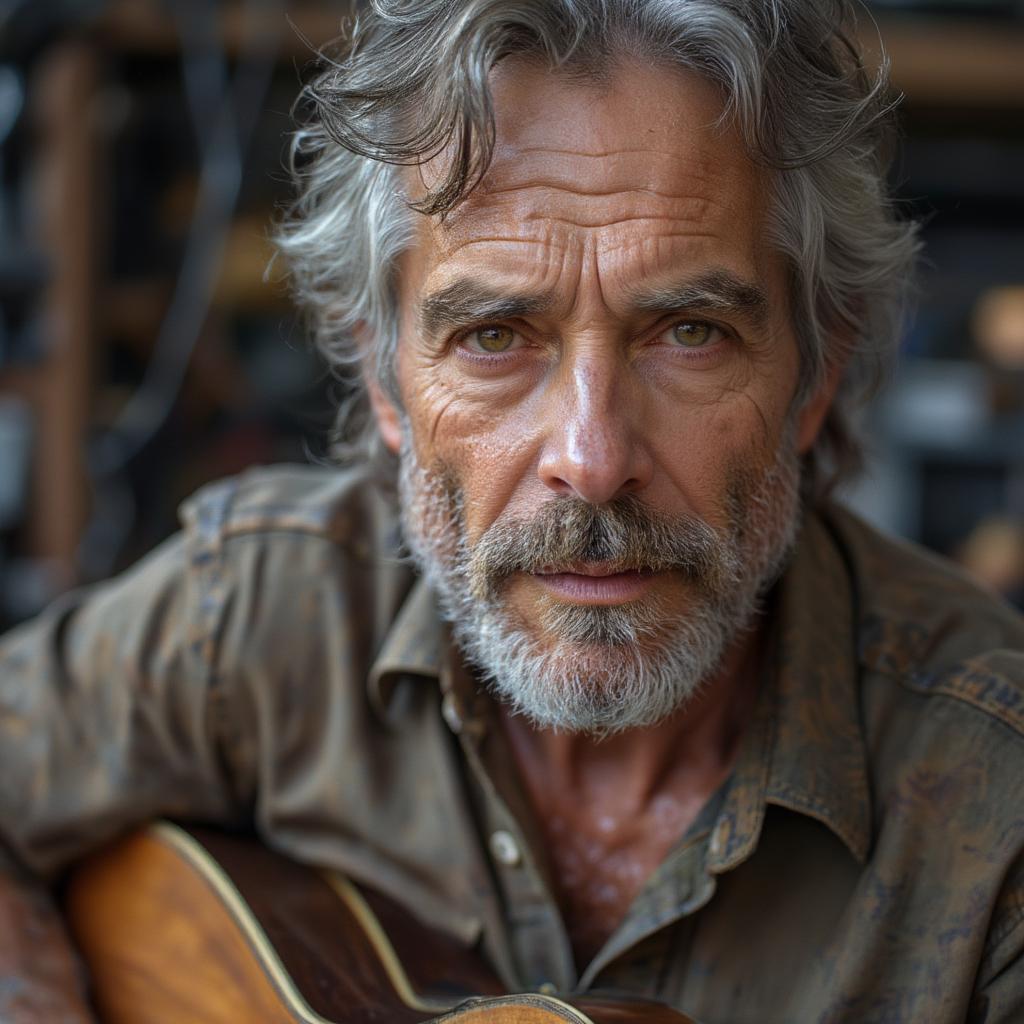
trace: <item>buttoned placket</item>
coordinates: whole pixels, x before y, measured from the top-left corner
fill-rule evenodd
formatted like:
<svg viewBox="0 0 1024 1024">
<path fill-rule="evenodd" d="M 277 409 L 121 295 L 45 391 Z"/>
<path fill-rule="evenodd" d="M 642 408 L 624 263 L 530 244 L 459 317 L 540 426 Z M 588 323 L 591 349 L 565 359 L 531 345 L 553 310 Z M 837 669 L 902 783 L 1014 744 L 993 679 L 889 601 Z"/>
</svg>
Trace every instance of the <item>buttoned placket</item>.
<svg viewBox="0 0 1024 1024">
<path fill-rule="evenodd" d="M 626 917 L 589 965 L 578 971 L 562 915 L 522 827 L 488 771 L 481 753 L 494 712 L 489 697 L 478 691 L 460 693 L 453 681 L 458 655 L 450 642 L 441 667 L 442 716 L 460 743 L 478 793 L 487 851 L 502 897 L 509 950 L 522 988 L 538 991 L 581 992 L 590 989 L 617 960 L 647 938 L 705 907 L 715 894 L 717 876 L 738 866 L 754 852 L 762 825 L 775 735 L 776 696 L 774 682 L 778 671 L 773 650 L 758 702 L 729 783 L 669 854 L 635 900 Z"/>
<path fill-rule="evenodd" d="M 770 723 L 763 714 L 759 723 L 752 723 L 752 732 L 734 781 L 672 851 L 630 908 L 630 913 L 589 965 L 579 973 L 561 914 L 522 829 L 484 765 L 479 749 L 486 735 L 486 714 L 471 710 L 451 688 L 451 680 L 442 671 L 442 716 L 458 737 L 480 796 L 487 848 L 503 900 L 510 949 L 522 988 L 544 992 L 581 992 L 589 989 L 616 960 L 648 937 L 703 908 L 714 895 L 717 873 L 734 867 L 752 853 L 761 822 L 756 807 L 762 802 L 771 736 Z"/>
<path fill-rule="evenodd" d="M 577 975 L 570 942 L 559 910 L 521 825 L 501 795 L 483 762 L 481 747 L 487 736 L 486 716 L 481 711 L 485 698 L 469 698 L 454 691 L 451 660 L 443 665 L 441 674 L 442 716 L 459 741 L 479 799 L 481 824 L 494 876 L 500 889 L 507 932 L 505 936 L 519 988 L 548 994 L 573 991 L 577 986 Z"/>
</svg>

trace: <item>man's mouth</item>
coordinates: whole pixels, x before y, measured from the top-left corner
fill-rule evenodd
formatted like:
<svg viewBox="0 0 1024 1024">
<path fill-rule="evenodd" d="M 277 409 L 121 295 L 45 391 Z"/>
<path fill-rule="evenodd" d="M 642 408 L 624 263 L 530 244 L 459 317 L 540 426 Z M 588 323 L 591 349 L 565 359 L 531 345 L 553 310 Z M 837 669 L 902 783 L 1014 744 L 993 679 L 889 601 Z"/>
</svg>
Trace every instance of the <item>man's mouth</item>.
<svg viewBox="0 0 1024 1024">
<path fill-rule="evenodd" d="M 647 595 L 657 574 L 652 570 L 625 569 L 617 565 L 606 563 L 577 563 L 566 567 L 546 567 L 536 571 L 532 575 L 549 593 L 558 598 L 572 603 L 592 605 L 616 605 L 639 599 Z"/>
</svg>

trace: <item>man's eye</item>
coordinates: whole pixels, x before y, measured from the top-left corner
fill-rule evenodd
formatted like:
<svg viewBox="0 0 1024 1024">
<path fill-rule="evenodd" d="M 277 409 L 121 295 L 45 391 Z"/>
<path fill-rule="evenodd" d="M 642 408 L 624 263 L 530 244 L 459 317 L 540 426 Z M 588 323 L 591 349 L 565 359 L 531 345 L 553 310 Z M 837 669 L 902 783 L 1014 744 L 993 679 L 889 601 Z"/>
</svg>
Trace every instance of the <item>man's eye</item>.
<svg viewBox="0 0 1024 1024">
<path fill-rule="evenodd" d="M 713 341 L 718 330 L 714 325 L 699 321 L 684 321 L 673 326 L 667 333 L 673 342 L 685 348 L 694 349 L 702 347 Z"/>
<path fill-rule="evenodd" d="M 513 346 L 517 336 L 515 331 L 508 326 L 492 325 L 475 330 L 467 334 L 464 338 L 464 342 L 470 350 L 495 354 L 505 352 Z"/>
</svg>

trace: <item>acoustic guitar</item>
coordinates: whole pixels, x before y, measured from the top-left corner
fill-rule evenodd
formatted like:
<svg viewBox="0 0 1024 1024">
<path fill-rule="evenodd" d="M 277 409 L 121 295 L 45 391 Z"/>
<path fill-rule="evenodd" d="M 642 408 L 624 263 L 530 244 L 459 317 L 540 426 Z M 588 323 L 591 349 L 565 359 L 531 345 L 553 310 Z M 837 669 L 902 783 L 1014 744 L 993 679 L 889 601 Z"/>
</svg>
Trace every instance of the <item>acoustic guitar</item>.
<svg viewBox="0 0 1024 1024">
<path fill-rule="evenodd" d="M 70 877 L 66 897 L 69 923 L 92 974 L 96 1006 L 103 1024 L 566 1024 L 693 1024 L 690 1018 L 658 1004 L 638 1000 L 558 997 L 542 993 L 507 994 L 484 960 L 449 937 L 428 931 L 392 902 L 337 875 L 305 868 L 251 841 L 210 830 L 187 831 L 162 822 L 142 830 L 83 863 Z"/>
</svg>

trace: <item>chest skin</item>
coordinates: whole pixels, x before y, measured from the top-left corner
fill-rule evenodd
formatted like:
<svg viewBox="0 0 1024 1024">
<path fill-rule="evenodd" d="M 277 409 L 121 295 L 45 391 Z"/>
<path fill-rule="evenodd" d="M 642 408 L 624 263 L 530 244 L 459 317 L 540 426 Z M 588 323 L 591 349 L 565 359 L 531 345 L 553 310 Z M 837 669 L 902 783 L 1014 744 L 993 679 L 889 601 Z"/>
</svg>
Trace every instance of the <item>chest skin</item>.
<svg viewBox="0 0 1024 1024">
<path fill-rule="evenodd" d="M 640 813 L 626 816 L 612 807 L 591 804 L 585 807 L 555 806 L 541 821 L 556 892 L 579 968 L 589 963 L 624 919 L 631 904 L 664 857 L 695 820 L 704 804 L 703 794 L 667 793 L 656 794 Z"/>
<path fill-rule="evenodd" d="M 534 732 L 519 719 L 505 719 L 505 731 L 526 795 L 536 816 L 554 891 L 572 946 L 578 970 L 586 967 L 625 918 L 636 897 L 676 843 L 696 821 L 704 806 L 731 774 L 740 730 L 733 731 L 718 758 L 678 756 L 667 770 L 649 779 L 627 769 L 610 748 L 606 760 L 592 761 L 583 772 L 573 761 L 559 763 L 562 772 L 537 756 Z M 616 737 L 599 746 L 613 748 Z"/>
</svg>

